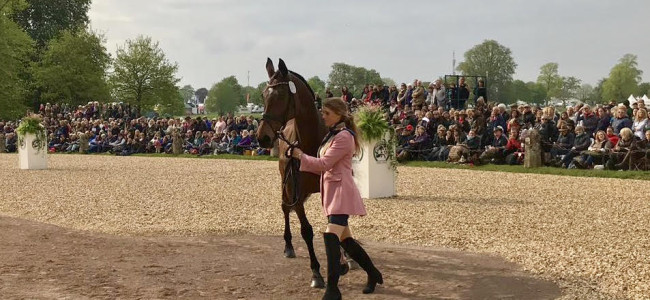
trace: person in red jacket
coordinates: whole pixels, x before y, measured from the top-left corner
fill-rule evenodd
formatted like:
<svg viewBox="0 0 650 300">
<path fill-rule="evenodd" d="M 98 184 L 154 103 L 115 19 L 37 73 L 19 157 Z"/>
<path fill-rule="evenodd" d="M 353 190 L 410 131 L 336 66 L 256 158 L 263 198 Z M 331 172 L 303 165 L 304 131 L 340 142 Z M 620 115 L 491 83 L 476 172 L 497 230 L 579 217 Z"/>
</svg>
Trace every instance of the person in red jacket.
<svg viewBox="0 0 650 300">
<path fill-rule="evenodd" d="M 509 138 L 504 151 L 505 159 L 506 163 L 511 165 L 520 164 L 523 160 L 523 154 L 524 154 L 520 137 L 520 133 L 518 125 L 512 127 Z"/>
<path fill-rule="evenodd" d="M 608 128 L 607 126 L 606 133 L 607 139 L 610 141 L 611 145 L 617 145 L 619 140 L 619 136 L 615 134 L 614 135 L 614 131 L 613 127 L 609 126 Z"/>
<path fill-rule="evenodd" d="M 366 252 L 352 236 L 348 223 L 349 215 L 366 216 L 366 210 L 358 189 L 354 181 L 352 171 L 352 158 L 359 150 L 359 142 L 357 136 L 357 129 L 353 118 L 348 112 L 347 107 L 341 98 L 330 98 L 323 104 L 322 115 L 325 125 L 329 128 L 329 132 L 324 139 L 319 149 L 317 158 L 305 154 L 300 148 L 295 148 L 292 152 L 293 157 L 300 159 L 300 171 L 313 173 L 321 175 L 321 197 L 324 215 L 328 218 L 328 225 L 323 236 L 326 248 L 328 266 L 327 285 L 323 299 L 341 299 L 341 294 L 338 288 L 338 282 L 341 270 L 340 261 L 341 257 L 340 246 L 367 272 L 367 284 L 363 290 L 364 294 L 373 293 L 377 284 L 383 284 L 382 274 L 374 265 Z"/>
</svg>

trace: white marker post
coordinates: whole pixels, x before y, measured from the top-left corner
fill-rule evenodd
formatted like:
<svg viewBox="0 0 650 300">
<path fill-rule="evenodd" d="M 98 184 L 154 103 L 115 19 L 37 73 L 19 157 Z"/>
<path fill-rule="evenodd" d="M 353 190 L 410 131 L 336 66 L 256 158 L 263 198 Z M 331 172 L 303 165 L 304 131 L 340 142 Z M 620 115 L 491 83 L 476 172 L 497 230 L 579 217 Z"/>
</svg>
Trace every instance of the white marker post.
<svg viewBox="0 0 650 300">
<path fill-rule="evenodd" d="M 361 152 L 358 157 L 353 158 L 353 166 L 354 178 L 362 198 L 383 198 L 395 196 L 395 173 L 388 155 L 388 151 L 394 151 L 393 147 L 387 142 L 388 138 L 370 142 L 364 141 L 361 145 Z"/>
<path fill-rule="evenodd" d="M 41 121 L 40 117 L 31 116 L 24 118 L 16 131 L 18 135 L 19 169 L 27 169 L 34 170 L 47 169 L 47 137 L 45 128 L 41 125 Z"/>
</svg>

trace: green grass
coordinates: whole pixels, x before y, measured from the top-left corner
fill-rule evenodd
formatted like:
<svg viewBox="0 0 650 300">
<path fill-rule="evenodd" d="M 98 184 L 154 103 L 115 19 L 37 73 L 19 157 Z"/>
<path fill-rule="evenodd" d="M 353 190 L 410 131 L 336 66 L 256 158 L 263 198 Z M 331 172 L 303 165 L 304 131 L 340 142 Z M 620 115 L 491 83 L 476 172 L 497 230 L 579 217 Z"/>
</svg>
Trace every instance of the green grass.
<svg viewBox="0 0 650 300">
<path fill-rule="evenodd" d="M 491 164 L 478 166 L 472 166 L 464 164 L 456 164 L 441 162 L 411 161 L 400 165 L 407 166 L 433 168 L 442 168 L 461 169 L 498 172 L 521 173 L 544 174 L 565 176 L 584 177 L 614 178 L 625 179 L 629 179 L 650 180 L 650 171 L 622 171 L 600 170 L 570 169 L 566 169 L 553 167 L 527 168 L 521 165 L 495 165 Z"/>
<path fill-rule="evenodd" d="M 228 154 L 210 155 L 206 155 L 200 156 L 189 154 L 182 154 L 178 155 L 159 153 L 161 154 L 151 153 L 140 153 L 138 154 L 134 154 L 131 156 L 142 157 L 168 157 L 183 158 L 206 159 L 227 159 L 246 160 L 269 161 L 278 161 L 278 158 L 266 155 L 262 156 L 249 156 Z"/>
</svg>

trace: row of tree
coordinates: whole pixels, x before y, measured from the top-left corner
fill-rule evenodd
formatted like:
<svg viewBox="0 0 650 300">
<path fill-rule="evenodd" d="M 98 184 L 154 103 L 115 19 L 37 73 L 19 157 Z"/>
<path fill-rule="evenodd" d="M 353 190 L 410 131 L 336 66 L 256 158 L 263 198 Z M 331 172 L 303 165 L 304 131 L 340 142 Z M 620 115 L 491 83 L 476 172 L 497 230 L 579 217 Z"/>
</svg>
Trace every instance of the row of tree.
<svg viewBox="0 0 650 300">
<path fill-rule="evenodd" d="M 641 83 L 642 71 L 638 68 L 637 57 L 631 54 L 624 55 L 616 65 L 612 68 L 608 77 L 601 79 L 595 87 L 585 83 L 573 76 L 562 76 L 559 72 L 559 64 L 554 62 L 548 63 L 540 67 L 540 72 L 536 82 L 526 82 L 519 80 L 512 80 L 517 66 L 510 49 L 493 40 L 487 40 L 482 43 L 473 47 L 464 54 L 464 61 L 459 64 L 457 69 L 461 74 L 485 77 L 490 99 L 506 103 L 513 103 L 519 100 L 534 103 L 548 105 L 549 100 L 556 99 L 565 102 L 570 99 L 577 99 L 584 102 L 601 103 L 613 101 L 622 102 L 631 94 L 637 95 L 650 94 L 650 83 Z M 334 63 L 329 76 L 328 87 L 335 92 L 342 86 L 348 86 L 355 96 L 361 96 L 361 90 L 365 84 L 395 84 L 392 80 L 387 78 L 382 79 L 378 71 L 348 65 L 341 63 Z M 325 89 L 325 84 L 316 77 L 309 80 L 316 92 Z"/>
<path fill-rule="evenodd" d="M 177 75 L 178 65 L 168 60 L 157 42 L 148 37 L 139 37 L 128 41 L 116 51 L 114 57 L 106 51 L 104 36 L 88 29 L 90 0 L 0 0 L 0 94 L 0 119 L 18 118 L 29 108 L 36 109 L 40 103 L 46 102 L 79 105 L 91 101 L 132 103 L 147 111 L 153 109 L 163 114 L 179 115 L 183 113 L 185 103 L 194 99 L 199 103 L 205 103 L 209 112 L 223 113 L 232 112 L 248 101 L 261 105 L 265 81 L 256 87 L 243 87 L 234 76 L 225 78 L 208 89 L 204 88 L 195 89 L 189 85 L 179 88 Z M 536 83 L 512 79 L 517 67 L 510 49 L 492 40 L 487 40 L 467 51 L 457 69 L 461 74 L 482 76 L 486 79 L 490 99 L 508 103 L 519 100 L 547 105 L 550 99 L 566 100 L 576 98 L 585 102 L 597 102 L 621 101 L 631 94 L 639 95 L 650 93 L 650 83 L 641 83 L 642 72 L 638 67 L 636 55 L 626 54 L 611 70 L 608 77 L 603 79 L 594 87 L 573 76 L 564 76 L 559 73 L 559 64 L 551 62 L 541 66 Z M 354 96 L 360 97 L 366 84 L 395 85 L 391 78 L 382 78 L 379 71 L 338 62 L 333 64 L 326 82 L 315 75 L 307 80 L 316 94 L 324 99 L 327 88 L 339 96 L 341 86 L 347 86 Z"/>
<path fill-rule="evenodd" d="M 0 119 L 12 119 L 24 114 L 26 109 L 37 109 L 39 104 L 47 102 L 80 105 L 91 101 L 132 103 L 145 110 L 155 109 L 162 113 L 181 114 L 184 108 L 182 95 L 178 89 L 177 64 L 169 61 L 157 42 L 148 37 L 139 37 L 118 48 L 114 58 L 107 52 L 104 36 L 89 29 L 88 11 L 91 0 L 4 0 L 0 7 L 0 58 L 0 115 Z"/>
<path fill-rule="evenodd" d="M 517 66 L 512 55 L 511 50 L 495 41 L 487 40 L 482 43 L 473 47 L 464 54 L 464 61 L 460 63 L 457 69 L 461 74 L 480 76 L 485 78 L 490 99 L 506 103 L 513 103 L 517 101 L 522 101 L 544 105 L 548 105 L 550 99 L 557 99 L 565 102 L 570 99 L 577 99 L 583 102 L 596 103 L 604 103 L 612 101 L 621 102 L 631 94 L 637 95 L 650 94 L 650 83 L 641 83 L 642 71 L 638 68 L 637 57 L 631 54 L 626 54 L 612 69 L 608 77 L 601 79 L 595 87 L 582 81 L 574 76 L 561 76 L 558 63 L 552 62 L 541 66 L 539 76 L 535 82 L 527 82 L 512 79 Z M 395 81 L 389 78 L 382 78 L 379 72 L 373 69 L 368 69 L 338 62 L 333 64 L 327 82 L 316 76 L 309 78 L 308 82 L 316 94 L 325 98 L 325 92 L 328 88 L 335 96 L 339 96 L 341 87 L 347 86 L 354 96 L 361 97 L 365 85 L 395 85 Z M 254 100 L 261 101 L 261 94 L 265 83 L 258 85 L 257 91 L 258 95 Z"/>
<path fill-rule="evenodd" d="M 495 41 L 488 40 L 467 51 L 464 56 L 465 60 L 459 64 L 458 71 L 462 74 L 484 76 L 488 84 L 490 99 L 506 103 L 521 101 L 543 105 L 548 105 L 550 99 L 558 99 L 566 104 L 566 100 L 575 99 L 590 103 L 621 102 L 631 94 L 639 95 L 650 94 L 650 83 L 640 83 L 642 71 L 638 68 L 636 55 L 627 54 L 612 69 L 608 77 L 603 79 L 594 87 L 573 76 L 560 76 L 558 63 L 547 63 L 540 67 L 540 72 L 536 82 L 527 82 L 512 79 L 517 66 L 509 49 Z M 395 85 L 395 81 L 389 78 L 382 78 L 378 71 L 337 62 L 333 64 L 326 83 L 316 75 L 308 79 L 308 84 L 319 97 L 324 98 L 328 89 L 336 96 L 340 96 L 340 88 L 346 85 L 353 96 L 360 97 L 366 85 Z M 208 93 L 207 112 L 224 113 L 235 111 L 239 105 L 245 105 L 248 96 L 251 103 L 262 105 L 262 93 L 267 83 L 261 82 L 256 88 L 241 86 L 233 75 L 212 86 Z M 192 86 L 185 86 L 189 91 L 193 91 Z M 192 92 L 186 93 L 191 98 Z M 425 86 L 430 82 L 424 82 Z"/>
</svg>

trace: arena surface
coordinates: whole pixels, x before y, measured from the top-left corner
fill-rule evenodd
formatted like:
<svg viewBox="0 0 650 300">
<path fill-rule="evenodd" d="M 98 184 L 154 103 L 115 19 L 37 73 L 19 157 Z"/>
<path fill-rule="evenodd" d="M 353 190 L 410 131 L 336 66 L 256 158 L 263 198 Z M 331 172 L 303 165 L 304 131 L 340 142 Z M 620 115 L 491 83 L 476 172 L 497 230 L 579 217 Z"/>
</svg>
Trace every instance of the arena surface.
<svg viewBox="0 0 650 300">
<path fill-rule="evenodd" d="M 49 171 L 18 171 L 18 155 L 1 154 L 0 159 L 0 240 L 0 293 L 5 298 L 120 298 L 317 299 L 323 291 L 309 289 L 308 261 L 296 218 L 292 220 L 297 260 L 283 259 L 282 223 L 278 174 L 276 162 L 204 159 L 60 155 L 49 156 Z M 395 198 L 366 200 L 369 216 L 350 220 L 356 236 L 368 245 L 368 250 L 385 272 L 387 281 L 373 296 L 362 296 L 359 291 L 364 281 L 362 271 L 354 271 L 340 281 L 345 294 L 360 299 L 551 299 L 555 298 L 578 299 L 648 298 L 650 294 L 650 242 L 648 238 L 650 207 L 650 182 L 645 181 L 400 167 Z M 308 214 L 317 233 L 325 226 L 316 194 L 307 203 Z M 326 266 L 321 239 L 314 241 L 322 266 Z"/>
</svg>

